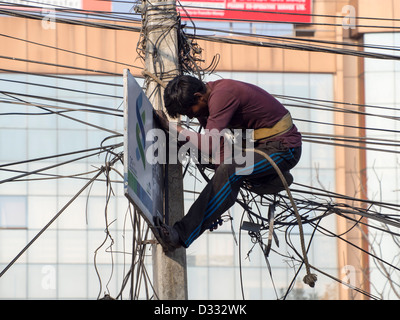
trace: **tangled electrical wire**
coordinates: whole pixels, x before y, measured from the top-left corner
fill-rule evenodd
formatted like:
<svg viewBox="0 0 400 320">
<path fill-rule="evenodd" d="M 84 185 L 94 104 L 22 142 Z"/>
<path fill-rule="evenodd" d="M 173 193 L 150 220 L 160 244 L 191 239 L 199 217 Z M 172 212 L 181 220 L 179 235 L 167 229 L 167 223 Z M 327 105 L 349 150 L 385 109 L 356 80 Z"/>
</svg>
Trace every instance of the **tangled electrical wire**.
<svg viewBox="0 0 400 320">
<path fill-rule="evenodd" d="M 400 271 L 396 264 L 345 239 L 344 235 L 353 229 L 362 226 L 378 230 L 397 238 L 400 234 L 389 227 L 400 228 L 400 220 L 397 214 L 400 208 L 394 204 L 353 198 L 328 191 L 299 184 L 295 182 L 291 189 L 303 225 L 311 226 L 312 232 L 307 247 L 309 249 L 316 233 L 343 241 L 369 256 L 380 265 L 391 270 L 388 274 Z M 272 278 L 273 271 L 269 264 L 269 258 L 272 253 L 279 255 L 296 265 L 295 275 L 282 299 L 287 298 L 305 259 L 293 243 L 293 235 L 297 232 L 295 214 L 288 197 L 284 192 L 273 195 L 256 194 L 244 186 L 237 201 L 244 210 L 239 230 L 249 233 L 253 246 L 248 253 L 248 257 L 255 246 L 260 246 Z M 398 56 L 390 54 L 372 53 L 342 48 L 339 46 L 354 46 L 358 49 L 372 47 L 367 45 L 299 39 L 245 34 L 235 32 L 239 36 L 260 37 L 269 41 L 235 39 L 228 37 L 202 36 L 196 34 L 196 27 L 188 27 L 179 19 L 172 27 L 177 28 L 180 72 L 203 78 L 205 74 L 211 74 L 216 69 L 220 56 L 216 55 L 207 68 L 200 67 L 204 62 L 201 56 L 202 50 L 196 40 L 202 40 L 223 43 L 312 51 L 357 56 L 367 58 L 399 60 Z M 140 296 L 141 284 L 145 286 L 146 298 L 151 299 L 157 296 L 152 290 L 150 278 L 145 266 L 146 251 L 151 241 L 148 227 L 141 219 L 137 211 L 129 205 L 126 218 L 130 220 L 133 231 L 131 266 L 124 276 L 117 298 L 121 298 L 124 290 L 130 281 L 130 299 L 136 299 Z M 137 32 L 142 32 L 137 48 L 138 55 L 145 60 L 145 39 L 143 35 L 143 29 L 130 24 L 141 23 L 141 19 L 135 19 L 114 15 L 110 18 L 127 25 L 111 23 L 104 20 L 104 13 L 92 12 L 90 16 L 99 21 L 84 21 L 76 17 L 81 14 L 87 15 L 87 11 L 58 8 L 60 15 L 57 22 L 99 28 Z M 56 114 L 61 116 L 68 112 L 100 112 L 105 115 L 120 117 L 120 113 L 113 109 L 107 109 L 97 106 L 68 102 L 57 99 L 46 99 L 50 104 L 32 103 L 29 99 L 39 98 L 33 95 L 19 94 L 2 90 L 2 95 L 7 98 L 7 103 L 21 104 L 40 108 L 44 114 Z M 91 155 L 106 151 L 108 155 L 105 164 L 86 186 L 104 174 L 106 185 L 106 204 L 105 213 L 106 235 L 104 241 L 98 248 L 97 253 L 108 240 L 112 244 L 106 249 L 112 254 L 113 239 L 108 229 L 112 223 L 107 218 L 107 205 L 113 193 L 111 185 L 110 171 L 114 162 L 121 160 L 120 154 L 113 151 L 121 144 L 117 144 L 81 152 L 93 151 Z M 382 149 L 378 151 L 396 152 L 397 142 L 382 139 L 374 141 L 353 137 L 324 136 L 309 132 L 305 137 L 305 142 L 316 143 L 327 143 L 344 147 L 359 147 L 362 142 L 364 148 L 372 150 L 368 145 L 374 144 L 393 148 L 388 150 Z M 352 224 L 345 232 L 339 235 L 323 226 L 319 223 L 332 214 L 347 220 Z M 279 96 L 284 100 L 292 99 L 296 104 L 286 104 L 286 106 L 297 107 L 320 108 L 326 110 L 326 102 L 333 106 L 341 103 L 334 101 L 316 101 L 297 97 Z M 18 10 L 6 7 L 10 4 L 4 3 L 0 13 L 14 16 L 40 20 L 43 16 L 26 8 Z M 20 172 L 14 177 L 5 179 L 0 182 L 22 181 L 29 175 L 46 175 L 44 179 L 58 177 L 44 174 L 48 167 L 29 172 Z M 120 74 L 57 64 L 53 66 L 116 76 Z M 278 250 L 280 246 L 279 239 L 280 233 L 294 253 L 294 256 Z M 311 265 L 315 271 L 349 287 L 350 285 L 330 274 Z M 51 64 L 38 61 L 0 55 L 0 59 L 17 60 L 29 63 Z M 51 110 L 53 104 L 73 104 L 74 108 L 59 107 L 57 113 Z M 379 298 L 360 288 L 350 287 L 374 300 Z M 18 41 L 25 41 L 32 45 L 45 46 L 42 44 L 6 35 L 0 35 Z M 156 76 L 163 80 L 170 76 L 161 68 Z M 199 170 L 204 178 L 209 168 L 202 166 L 198 166 L 192 170 Z M 336 107 L 328 107 L 334 112 L 351 112 L 344 107 L 340 110 Z M 154 42 L 155 47 L 166 34 L 161 34 Z M 101 277 L 96 269 L 100 284 L 99 299 L 102 293 Z M 363 204 L 359 206 L 348 205 L 348 201 Z M 365 128 L 357 127 L 357 129 L 384 130 L 389 129 Z M 13 261 L 0 275 L 1 276 L 17 260 Z M 193 29 L 195 33 L 189 34 L 183 30 Z M 390 47 L 382 49 L 394 51 L 399 49 Z M 92 59 L 103 59 L 96 57 L 83 55 Z M 232 217 L 228 216 L 224 220 L 230 221 Z M 302 118 L 295 121 L 310 121 Z M 361 106 L 369 109 L 375 106 Z M 370 115 L 382 117 L 379 113 Z M 94 127 L 89 122 L 83 124 Z M 97 125 L 96 129 L 105 130 Z M 235 33 L 231 30 L 224 33 Z M 109 131 L 112 135 L 118 132 Z M 222 31 L 212 29 L 206 31 Z M 83 53 L 69 52 L 79 55 Z M 191 171 L 186 167 L 185 172 Z"/>
<path fill-rule="evenodd" d="M 277 299 L 287 299 L 305 262 L 302 252 L 296 247 L 294 237 L 298 237 L 299 226 L 294 209 L 288 195 L 283 192 L 272 194 L 266 194 L 255 192 L 251 186 L 244 184 L 236 203 L 243 208 L 239 231 L 239 261 L 242 296 L 245 300 L 241 262 L 242 258 L 241 236 L 244 231 L 251 239 L 252 245 L 248 250 L 246 257 L 249 258 L 253 252 L 255 246 L 259 247 L 265 259 L 266 264 Z M 400 209 L 400 205 L 375 201 L 363 200 L 328 191 L 324 189 L 307 186 L 294 182 L 291 188 L 291 192 L 301 217 L 302 225 L 307 227 L 312 232 L 308 236 L 307 253 L 311 247 L 316 234 L 338 240 L 369 256 L 370 258 L 394 273 L 400 272 L 400 268 L 394 263 L 382 257 L 373 251 L 368 250 L 346 239 L 346 234 L 357 228 L 366 227 L 389 234 L 394 237 L 399 237 L 400 233 L 396 229 L 400 227 L 400 218 L 397 213 Z M 273 272 L 269 262 L 270 254 L 277 255 L 293 268 L 293 277 L 285 292 L 280 296 L 274 283 Z M 314 265 L 310 264 L 310 268 L 315 272 L 353 290 L 370 299 L 379 300 L 380 297 L 352 284 L 346 282 L 335 274 L 330 274 Z M 320 223 L 329 216 L 345 219 L 350 223 L 346 231 L 339 234 L 322 223 Z M 188 165 L 193 168 L 186 171 L 195 174 L 192 170 L 198 170 L 207 182 L 212 175 L 212 169 L 196 162 Z M 223 216 L 210 231 L 214 230 L 224 222 L 233 221 L 232 217 L 228 214 Z M 284 239 L 286 246 L 291 250 L 292 254 L 283 247 L 279 239 Z M 362 202 L 360 206 L 350 205 L 345 202 Z M 381 210 L 392 211 L 392 213 L 382 214 Z M 236 242 L 234 230 L 232 228 L 232 233 Z M 390 229 L 390 225 L 395 230 Z"/>
</svg>

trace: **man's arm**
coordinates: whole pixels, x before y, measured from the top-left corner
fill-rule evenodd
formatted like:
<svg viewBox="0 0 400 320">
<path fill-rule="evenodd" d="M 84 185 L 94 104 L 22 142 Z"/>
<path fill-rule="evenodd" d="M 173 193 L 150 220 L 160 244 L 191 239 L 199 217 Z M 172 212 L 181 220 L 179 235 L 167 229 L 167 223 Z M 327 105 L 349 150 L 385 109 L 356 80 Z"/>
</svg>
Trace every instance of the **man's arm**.
<svg viewBox="0 0 400 320">
<path fill-rule="evenodd" d="M 216 92 L 215 91 L 210 95 L 208 103 L 209 115 L 205 122 L 205 128 L 203 133 L 197 133 L 191 130 L 181 128 L 180 135 L 186 137 L 186 140 L 190 143 L 202 153 L 204 157 L 208 159 L 212 158 L 216 164 L 220 163 L 224 160 L 225 138 L 225 131 L 229 129 L 231 120 L 238 108 L 240 104 L 239 100 L 228 90 L 220 90 Z M 201 122 L 201 119 L 197 119 Z"/>
</svg>

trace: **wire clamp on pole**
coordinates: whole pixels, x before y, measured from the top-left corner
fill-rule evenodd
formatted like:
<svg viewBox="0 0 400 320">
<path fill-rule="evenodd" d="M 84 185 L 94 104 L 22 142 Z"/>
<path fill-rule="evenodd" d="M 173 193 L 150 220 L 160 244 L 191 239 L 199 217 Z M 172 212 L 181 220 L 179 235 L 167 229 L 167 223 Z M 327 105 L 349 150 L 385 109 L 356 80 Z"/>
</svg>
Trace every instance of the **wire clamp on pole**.
<svg viewBox="0 0 400 320">
<path fill-rule="evenodd" d="M 157 76 L 147 70 L 143 70 L 142 73 L 143 76 L 147 76 L 151 78 L 155 81 L 161 86 L 166 89 L 167 83 L 158 78 Z"/>
</svg>

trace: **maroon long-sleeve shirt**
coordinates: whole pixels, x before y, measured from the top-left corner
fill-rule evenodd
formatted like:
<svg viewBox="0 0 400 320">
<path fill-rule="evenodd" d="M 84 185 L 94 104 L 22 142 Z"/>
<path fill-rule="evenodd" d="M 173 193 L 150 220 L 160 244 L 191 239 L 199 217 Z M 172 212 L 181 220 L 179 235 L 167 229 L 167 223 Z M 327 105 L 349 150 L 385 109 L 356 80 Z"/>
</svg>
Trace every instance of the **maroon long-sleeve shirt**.
<svg viewBox="0 0 400 320">
<path fill-rule="evenodd" d="M 220 139 L 217 133 L 228 128 L 254 129 L 271 127 L 279 121 L 288 111 L 281 103 L 270 94 L 264 90 L 254 85 L 247 83 L 234 80 L 225 79 L 206 83 L 211 90 L 208 101 L 209 116 L 199 120 L 205 129 L 205 133 L 199 134 L 189 130 L 183 130 L 181 133 L 192 143 L 204 153 L 213 154 L 216 150 L 211 146 L 219 145 L 215 143 L 204 143 L 207 139 L 210 141 Z M 278 140 L 288 147 L 297 147 L 301 145 L 301 135 L 294 124 L 288 132 L 270 139 L 273 140 Z"/>
</svg>

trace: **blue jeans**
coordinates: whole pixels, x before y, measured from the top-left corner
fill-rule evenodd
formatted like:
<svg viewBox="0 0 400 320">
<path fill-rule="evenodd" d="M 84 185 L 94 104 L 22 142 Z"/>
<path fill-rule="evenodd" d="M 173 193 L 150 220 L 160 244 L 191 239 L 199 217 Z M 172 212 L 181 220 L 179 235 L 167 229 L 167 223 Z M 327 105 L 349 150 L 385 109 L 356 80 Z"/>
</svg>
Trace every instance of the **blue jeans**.
<svg viewBox="0 0 400 320">
<path fill-rule="evenodd" d="M 276 171 L 265 157 L 254 151 L 254 161 L 251 166 L 239 165 L 235 163 L 227 164 L 222 164 L 217 168 L 213 177 L 202 191 L 185 216 L 173 226 L 178 232 L 182 246 L 186 248 L 206 230 L 210 228 L 217 219 L 235 203 L 240 188 L 245 180 L 257 179 L 257 183 L 267 183 L 277 177 Z M 283 145 L 278 141 L 266 141 L 256 146 L 257 149 L 268 154 L 277 165 L 282 172 L 288 171 L 294 167 L 300 159 L 301 153 L 301 147 L 289 148 Z M 246 173 L 241 176 L 241 172 Z"/>
</svg>

